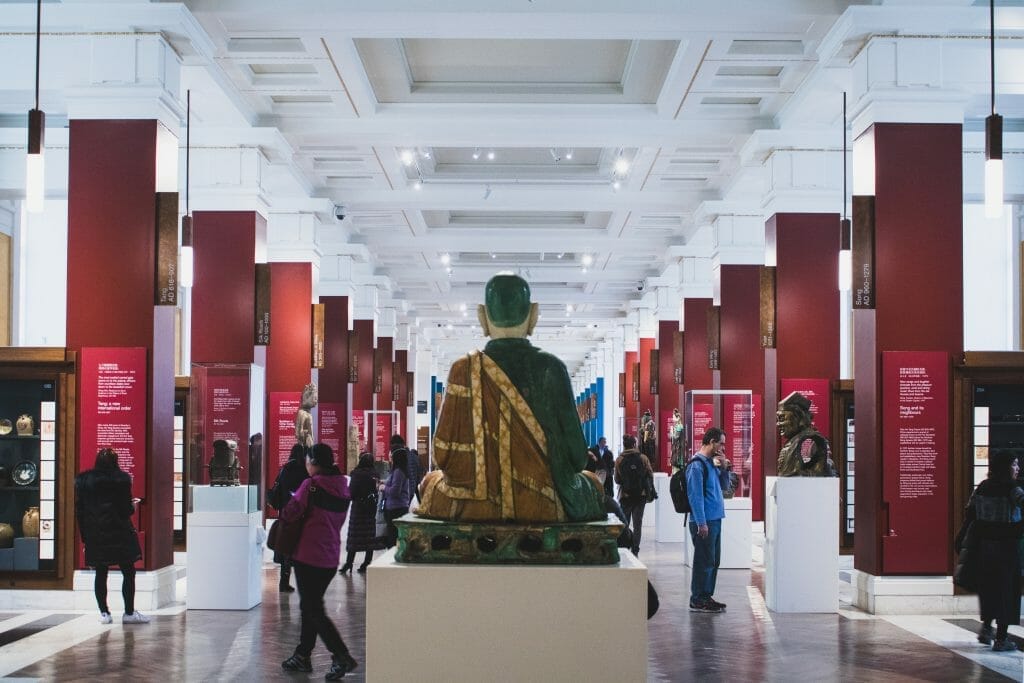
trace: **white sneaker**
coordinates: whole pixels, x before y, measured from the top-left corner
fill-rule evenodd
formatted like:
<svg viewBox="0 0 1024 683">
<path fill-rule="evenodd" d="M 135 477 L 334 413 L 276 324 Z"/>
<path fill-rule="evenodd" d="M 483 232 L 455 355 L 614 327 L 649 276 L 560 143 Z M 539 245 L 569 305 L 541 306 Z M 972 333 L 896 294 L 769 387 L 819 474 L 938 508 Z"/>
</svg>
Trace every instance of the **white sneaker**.
<svg viewBox="0 0 1024 683">
<path fill-rule="evenodd" d="M 135 612 L 123 614 L 122 623 L 125 624 L 144 624 L 150 622 L 150 618 L 144 615 L 140 612 L 136 610 Z"/>
<path fill-rule="evenodd" d="M 98 621 L 102 624 L 112 624 L 112 617 L 110 613 L 106 612 L 102 612 Z"/>
</svg>

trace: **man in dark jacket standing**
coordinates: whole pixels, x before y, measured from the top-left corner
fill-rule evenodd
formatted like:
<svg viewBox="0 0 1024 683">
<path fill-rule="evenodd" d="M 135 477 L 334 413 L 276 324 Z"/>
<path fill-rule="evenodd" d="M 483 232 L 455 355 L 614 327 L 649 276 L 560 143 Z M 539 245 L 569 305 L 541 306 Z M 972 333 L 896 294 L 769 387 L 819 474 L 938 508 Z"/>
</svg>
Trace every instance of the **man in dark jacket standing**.
<svg viewBox="0 0 1024 683">
<path fill-rule="evenodd" d="M 653 493 L 653 470 L 647 457 L 638 450 L 636 437 L 629 435 L 623 437 L 624 450 L 614 462 L 615 481 L 620 485 L 619 501 L 624 515 L 627 519 L 633 535 L 632 554 L 638 555 L 642 532 L 643 520 L 645 507 Z"/>
<path fill-rule="evenodd" d="M 600 477 L 603 471 L 605 494 L 608 496 L 614 496 L 614 481 L 615 457 L 607 446 L 607 439 L 602 436 L 595 445 L 591 446 L 588 450 L 588 461 L 586 469 L 596 473 Z"/>
<path fill-rule="evenodd" d="M 122 590 L 125 612 L 122 620 L 124 624 L 146 624 L 151 620 L 134 608 L 135 586 L 135 562 L 141 558 L 141 551 L 136 531 L 130 519 L 139 500 L 131 497 L 131 477 L 119 468 L 117 453 L 107 447 L 98 452 L 94 468 L 78 475 L 75 480 L 75 510 L 80 533 L 85 549 L 86 564 L 95 568 L 95 596 L 101 613 L 100 622 L 104 624 L 113 623 L 107 601 L 107 581 L 109 565 L 118 565 L 123 577 Z"/>
</svg>

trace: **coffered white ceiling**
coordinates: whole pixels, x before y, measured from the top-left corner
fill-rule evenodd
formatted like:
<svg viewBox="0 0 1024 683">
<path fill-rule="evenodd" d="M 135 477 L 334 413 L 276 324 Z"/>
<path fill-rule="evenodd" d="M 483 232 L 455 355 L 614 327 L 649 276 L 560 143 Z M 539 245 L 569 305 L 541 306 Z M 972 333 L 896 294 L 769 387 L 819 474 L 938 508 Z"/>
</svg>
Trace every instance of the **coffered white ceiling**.
<svg viewBox="0 0 1024 683">
<path fill-rule="evenodd" d="M 162 31 L 183 60 L 182 88 L 192 88 L 193 144 L 211 147 L 270 133 L 274 144 L 261 144 L 279 182 L 268 177 L 270 206 L 314 207 L 320 222 L 318 244 L 324 259 L 359 252 L 375 282 L 387 282 L 384 300 L 438 349 L 453 354 L 481 344 L 473 315 L 487 278 L 498 270 L 518 270 L 530 281 L 543 313 L 537 341 L 575 366 L 639 306 L 652 306 L 654 285 L 677 285 L 680 257 L 710 253 L 696 238 L 725 203 L 760 211 L 764 186 L 741 153 L 756 131 L 777 131 L 789 122 L 812 136 L 831 131 L 833 151 L 839 144 L 841 91 L 850 84 L 849 59 L 863 46 L 866 34 L 829 49 L 827 65 L 819 52 L 842 14 L 853 5 L 884 5 L 908 17 L 917 3 L 939 18 L 946 7 L 958 18 L 971 9 L 969 0 L 850 2 L 835 0 L 432 0 L 301 0 L 187 0 L 184 4 L 199 23 L 193 31 L 135 21 L 133 25 Z M 116 25 L 120 5 L 98 2 L 93 25 Z M 132 2 L 132 18 L 162 3 Z M 337 223 L 331 204 L 345 206 L 345 221 Z M 974 7 L 973 23 L 988 14 Z"/>
</svg>

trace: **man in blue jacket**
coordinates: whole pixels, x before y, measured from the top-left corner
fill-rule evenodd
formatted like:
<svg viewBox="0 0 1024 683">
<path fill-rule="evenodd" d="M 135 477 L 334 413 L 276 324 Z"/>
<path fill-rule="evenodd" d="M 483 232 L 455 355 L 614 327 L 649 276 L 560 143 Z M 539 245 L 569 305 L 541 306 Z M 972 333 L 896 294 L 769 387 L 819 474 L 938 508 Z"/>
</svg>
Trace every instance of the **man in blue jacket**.
<svg viewBox="0 0 1024 683">
<path fill-rule="evenodd" d="M 689 606 L 692 611 L 717 613 L 725 611 L 726 605 L 713 599 L 721 553 L 721 524 L 725 515 L 724 499 L 718 474 L 713 459 L 722 457 L 727 435 L 720 428 L 711 427 L 704 434 L 701 447 L 687 466 L 686 475 L 687 492 L 692 511 L 688 526 L 693 543 L 694 552 L 691 575 L 691 593 Z"/>
</svg>

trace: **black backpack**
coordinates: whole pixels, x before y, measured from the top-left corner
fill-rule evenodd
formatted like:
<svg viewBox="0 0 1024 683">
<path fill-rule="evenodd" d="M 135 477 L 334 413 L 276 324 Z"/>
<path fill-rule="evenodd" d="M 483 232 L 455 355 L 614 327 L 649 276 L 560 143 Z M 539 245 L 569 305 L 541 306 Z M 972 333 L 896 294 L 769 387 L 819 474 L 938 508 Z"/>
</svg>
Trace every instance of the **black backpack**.
<svg viewBox="0 0 1024 683">
<path fill-rule="evenodd" d="M 646 471 L 639 453 L 630 453 L 624 455 L 620 463 L 619 472 L 621 490 L 624 495 L 635 500 L 644 497 L 644 486 L 646 475 Z"/>
<path fill-rule="evenodd" d="M 670 479 L 670 493 L 674 507 L 677 513 L 684 514 L 692 513 L 692 507 L 689 500 L 686 482 L 686 468 L 677 471 Z M 707 462 L 701 461 L 705 471 L 705 487 L 709 475 Z M 699 459 L 695 457 L 687 467 Z"/>
</svg>

